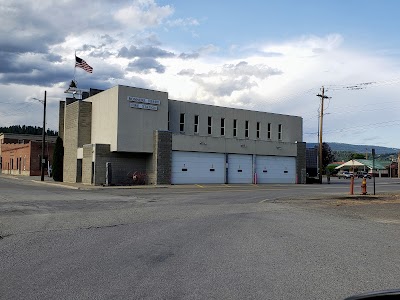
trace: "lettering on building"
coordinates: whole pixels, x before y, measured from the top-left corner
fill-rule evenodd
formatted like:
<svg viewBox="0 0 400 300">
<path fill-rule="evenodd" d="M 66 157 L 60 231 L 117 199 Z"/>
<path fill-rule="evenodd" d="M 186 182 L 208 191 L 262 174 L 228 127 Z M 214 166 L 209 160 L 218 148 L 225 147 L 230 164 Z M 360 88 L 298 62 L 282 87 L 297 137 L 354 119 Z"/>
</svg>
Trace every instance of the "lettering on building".
<svg viewBox="0 0 400 300">
<path fill-rule="evenodd" d="M 130 107 L 133 108 L 149 110 L 157 111 L 158 109 L 158 107 L 154 105 L 145 104 L 139 103 L 130 103 Z"/>
<path fill-rule="evenodd" d="M 155 105 L 160 105 L 161 103 L 161 101 L 159 100 L 149 99 L 136 97 L 130 96 L 128 96 L 127 99 L 128 101 L 132 102 L 148 104 Z"/>
</svg>

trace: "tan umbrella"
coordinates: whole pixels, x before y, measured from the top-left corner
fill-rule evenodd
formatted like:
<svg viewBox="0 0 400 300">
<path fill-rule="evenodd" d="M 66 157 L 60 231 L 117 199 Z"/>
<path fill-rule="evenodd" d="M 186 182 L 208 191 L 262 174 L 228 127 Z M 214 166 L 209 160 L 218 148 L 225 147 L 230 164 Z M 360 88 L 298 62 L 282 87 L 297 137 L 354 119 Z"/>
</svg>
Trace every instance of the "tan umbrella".
<svg viewBox="0 0 400 300">
<path fill-rule="evenodd" d="M 334 169 L 341 169 L 343 167 L 352 167 L 352 168 L 361 166 L 365 166 L 365 165 L 361 163 L 356 160 L 350 160 L 346 162 L 341 165 L 338 166 Z"/>
</svg>

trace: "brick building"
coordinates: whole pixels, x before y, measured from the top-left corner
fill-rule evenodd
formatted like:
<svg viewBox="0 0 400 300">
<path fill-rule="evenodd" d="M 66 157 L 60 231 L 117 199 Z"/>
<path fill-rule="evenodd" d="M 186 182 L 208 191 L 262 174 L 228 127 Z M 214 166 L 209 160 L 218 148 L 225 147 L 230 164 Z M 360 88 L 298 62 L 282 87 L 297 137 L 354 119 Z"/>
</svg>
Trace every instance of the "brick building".
<svg viewBox="0 0 400 300">
<path fill-rule="evenodd" d="M 41 166 L 40 166 L 42 151 L 42 135 L 16 134 L 2 133 L 0 136 L 0 167 L 2 175 L 3 174 L 35 176 L 41 174 Z M 46 138 L 45 150 L 46 166 L 46 173 L 47 171 L 47 166 L 52 164 L 52 159 L 56 137 L 50 136 Z"/>
</svg>

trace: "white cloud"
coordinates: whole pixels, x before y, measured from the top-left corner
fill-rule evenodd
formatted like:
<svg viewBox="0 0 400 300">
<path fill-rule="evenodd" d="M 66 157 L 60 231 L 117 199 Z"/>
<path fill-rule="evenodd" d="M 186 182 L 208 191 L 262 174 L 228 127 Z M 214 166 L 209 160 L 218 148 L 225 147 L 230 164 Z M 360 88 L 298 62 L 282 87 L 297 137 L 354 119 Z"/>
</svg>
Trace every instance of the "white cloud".
<svg viewBox="0 0 400 300">
<path fill-rule="evenodd" d="M 126 28 L 126 29 L 138 31 L 142 30 L 148 27 L 153 27 L 158 25 L 162 23 L 162 21 L 173 13 L 173 9 L 170 5 L 163 6 L 159 6 L 152 0 L 138 0 L 133 2 L 133 4 L 126 7 L 120 8 L 114 15 L 115 20 L 121 22 Z"/>
<path fill-rule="evenodd" d="M 196 26 L 200 25 L 200 22 L 196 19 L 192 18 L 188 18 L 182 19 L 184 18 L 180 18 L 178 19 L 170 20 L 166 22 L 167 25 L 171 27 L 187 27 Z"/>
<path fill-rule="evenodd" d="M 159 5 L 153 0 L 119 1 L 96 1 L 96 10 L 92 3 L 75 0 L 56 1 L 52 0 L 36 2 L 26 0 L 12 1 L 0 0 L 0 25 L 3 29 L 0 35 L 0 87 L 3 93 L 1 101 L 15 101 L 19 103 L 32 97 L 40 97 L 46 88 L 52 100 L 65 98 L 63 91 L 74 75 L 74 51 L 94 67 L 94 74 L 88 74 L 81 70 L 75 70 L 79 84 L 89 87 L 101 88 L 116 84 L 134 85 L 166 91 L 174 99 L 304 116 L 305 140 L 316 141 L 319 99 L 315 96 L 322 84 L 328 87 L 327 95 L 332 96 L 325 120 L 326 140 L 348 142 L 367 141 L 378 136 L 382 138 L 381 143 L 397 145 L 393 138 L 399 128 L 396 113 L 400 108 L 396 96 L 400 94 L 399 84 L 383 85 L 384 80 L 400 77 L 397 70 L 399 65 L 396 55 L 388 56 L 386 51 L 369 53 L 362 49 L 350 49 L 342 35 L 335 33 L 324 36 L 302 36 L 295 39 L 257 44 L 223 46 L 217 41 L 208 40 L 203 46 L 190 44 L 192 41 L 176 39 L 168 45 L 167 37 L 156 34 L 168 27 L 168 37 L 178 27 L 201 27 L 202 23 L 191 17 L 174 18 L 174 8 L 169 5 Z M 3 106 L 1 111 L 0 126 L 14 122 L 23 124 L 28 118 L 37 123 L 36 116 L 6 113 L 13 108 Z M 328 85 L 337 84 L 351 84 L 369 81 L 379 82 L 360 91 L 334 90 Z M 57 120 L 56 105 L 49 109 L 50 119 Z M 118 56 L 120 49 L 129 49 L 131 55 Z M 353 106 L 351 114 L 342 112 L 348 110 L 349 106 Z M 57 128 L 57 121 L 48 121 L 53 125 Z M 392 123 L 379 123 L 387 120 Z"/>
</svg>

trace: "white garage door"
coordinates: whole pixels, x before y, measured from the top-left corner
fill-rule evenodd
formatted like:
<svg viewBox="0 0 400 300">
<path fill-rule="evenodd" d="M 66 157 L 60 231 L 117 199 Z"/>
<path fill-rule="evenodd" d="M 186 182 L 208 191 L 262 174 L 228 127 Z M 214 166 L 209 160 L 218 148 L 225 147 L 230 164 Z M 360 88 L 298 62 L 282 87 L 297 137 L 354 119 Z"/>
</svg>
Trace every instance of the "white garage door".
<svg viewBox="0 0 400 300">
<path fill-rule="evenodd" d="M 296 183 L 296 162 L 295 157 L 264 156 L 256 156 L 256 163 L 257 183 Z"/>
<path fill-rule="evenodd" d="M 172 151 L 172 159 L 171 182 L 173 184 L 221 183 L 224 183 L 225 173 L 225 155 L 220 153 L 189 152 L 177 151 Z"/>
<path fill-rule="evenodd" d="M 252 171 L 252 155 L 251 155 L 228 154 L 228 183 L 252 183 L 253 176 Z"/>
</svg>

